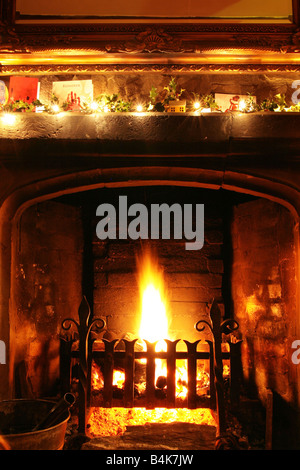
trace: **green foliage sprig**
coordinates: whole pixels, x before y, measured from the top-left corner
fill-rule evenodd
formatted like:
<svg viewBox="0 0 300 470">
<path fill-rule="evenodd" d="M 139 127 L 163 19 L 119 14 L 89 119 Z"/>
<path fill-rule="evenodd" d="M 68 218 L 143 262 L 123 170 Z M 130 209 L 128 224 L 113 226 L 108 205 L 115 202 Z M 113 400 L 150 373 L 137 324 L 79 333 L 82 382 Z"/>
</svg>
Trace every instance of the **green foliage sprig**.
<svg viewBox="0 0 300 470">
<path fill-rule="evenodd" d="M 220 109 L 217 103 L 213 94 L 211 93 L 209 94 L 201 95 L 199 101 L 201 109 L 202 108 L 208 108 L 212 110 L 212 111 Z"/>
<path fill-rule="evenodd" d="M 131 103 L 120 98 L 118 94 L 116 93 L 111 95 L 103 94 L 99 96 L 95 99 L 95 102 L 98 103 L 100 112 L 101 111 L 120 112 L 130 112 L 131 110 Z"/>
<path fill-rule="evenodd" d="M 300 101 L 299 103 L 291 105 L 287 110 L 287 112 L 300 112 Z"/>
<path fill-rule="evenodd" d="M 245 101 L 245 108 L 244 112 L 248 113 L 255 112 L 259 110 L 259 106 L 256 102 L 254 96 L 250 93 L 248 93 L 248 97 Z"/>
<path fill-rule="evenodd" d="M 39 100 L 35 100 L 30 103 L 27 102 L 22 100 L 14 100 L 16 101 L 11 100 L 1 107 L 2 112 L 30 112 L 35 111 L 35 108 L 39 106 L 43 106 L 41 102 Z"/>
<path fill-rule="evenodd" d="M 170 101 L 177 100 L 181 97 L 185 89 L 182 88 L 178 89 L 178 86 L 175 77 L 171 77 L 168 86 L 165 86 L 164 89 L 167 93 L 164 99 L 164 104 L 168 105 Z"/>
<path fill-rule="evenodd" d="M 165 107 L 162 101 L 159 100 L 159 94 L 156 87 L 152 86 L 150 90 L 149 95 L 150 101 L 148 107 L 148 111 L 157 112 L 163 112 L 165 111 Z"/>
<path fill-rule="evenodd" d="M 271 99 L 265 99 L 263 100 L 258 108 L 258 111 L 273 111 L 271 112 L 278 111 L 284 111 L 286 107 L 287 109 L 286 99 L 284 94 L 277 94 Z"/>
<path fill-rule="evenodd" d="M 95 98 L 93 103 L 82 103 L 78 109 L 72 108 L 68 102 L 60 104 L 58 97 L 52 94 L 51 99 L 49 104 L 43 104 L 40 100 L 36 100 L 31 103 L 20 100 L 10 100 L 5 104 L 0 106 L 0 112 L 34 112 L 37 107 L 41 107 L 43 112 L 51 114 L 61 111 L 69 111 L 67 112 L 79 111 L 85 114 L 90 114 L 96 112 L 128 112 L 132 111 L 132 103 L 121 98 L 117 92 L 110 95 L 104 93 Z M 175 77 L 171 77 L 168 84 L 159 92 L 155 86 L 150 88 L 148 107 L 146 106 L 147 112 L 163 112 L 167 111 L 170 101 L 179 100 L 186 90 L 180 87 L 176 81 Z M 261 101 L 261 103 L 256 103 L 254 96 L 248 92 L 248 97 L 245 101 L 245 107 L 240 111 L 245 113 L 258 112 L 300 112 L 300 104 L 287 105 L 286 96 L 280 93 L 271 98 L 267 98 Z M 192 92 L 194 99 L 187 100 L 187 111 L 195 111 L 193 104 L 196 100 L 199 104 L 199 109 L 208 108 L 212 111 L 220 111 L 218 104 L 213 93 L 205 94 L 201 95 L 197 93 Z M 60 108 L 54 110 L 54 105 Z"/>
</svg>

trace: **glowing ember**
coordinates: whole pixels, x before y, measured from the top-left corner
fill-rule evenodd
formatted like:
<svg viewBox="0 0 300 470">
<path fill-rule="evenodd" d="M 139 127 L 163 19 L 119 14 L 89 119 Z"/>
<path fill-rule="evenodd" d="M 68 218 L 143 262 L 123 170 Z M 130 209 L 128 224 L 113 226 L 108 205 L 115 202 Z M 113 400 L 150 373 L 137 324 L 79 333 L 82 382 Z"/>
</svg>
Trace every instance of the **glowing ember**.
<svg viewBox="0 0 300 470">
<path fill-rule="evenodd" d="M 92 390 L 100 390 L 103 388 L 104 384 L 104 382 L 103 377 L 100 369 L 93 361 L 92 365 L 91 380 L 91 384 Z"/>
<path fill-rule="evenodd" d="M 125 380 L 125 374 L 123 371 L 115 370 L 114 369 L 113 376 L 113 386 L 115 386 L 119 388 L 119 389 L 123 389 L 124 388 Z"/>
<path fill-rule="evenodd" d="M 99 390 L 103 389 L 104 385 L 104 381 L 102 373 L 100 367 L 98 366 L 93 362 L 92 365 L 92 375 L 91 373 L 92 381 L 92 389 L 95 390 Z M 124 388 L 125 378 L 125 374 L 123 371 L 119 370 L 114 370 L 113 373 L 113 386 L 118 387 L 116 388 L 122 389 Z"/>
<path fill-rule="evenodd" d="M 150 423 L 162 423 L 185 422 L 196 424 L 216 426 L 216 422 L 212 414 L 210 409 L 199 408 L 194 410 L 183 408 L 174 409 L 158 408 L 152 410 L 148 410 L 144 408 L 92 408 L 89 420 L 89 434 L 92 436 L 116 436 L 124 434 L 127 426 L 138 425 L 144 425 Z"/>
</svg>

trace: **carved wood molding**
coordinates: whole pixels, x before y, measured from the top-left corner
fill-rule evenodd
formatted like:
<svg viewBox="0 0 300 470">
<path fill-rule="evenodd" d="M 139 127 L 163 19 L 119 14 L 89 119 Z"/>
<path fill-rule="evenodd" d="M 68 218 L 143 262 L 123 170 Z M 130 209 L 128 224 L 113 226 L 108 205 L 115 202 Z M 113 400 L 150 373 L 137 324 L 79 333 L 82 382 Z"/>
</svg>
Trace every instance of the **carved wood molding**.
<svg viewBox="0 0 300 470">
<path fill-rule="evenodd" d="M 294 23 L 228 23 L 214 22 L 210 23 L 196 22 L 171 22 L 156 23 L 150 20 L 146 23 L 138 19 L 134 22 L 127 21 L 119 22 L 95 22 L 91 20 L 81 23 L 44 22 L 30 23 L 21 23 L 15 20 L 16 8 L 15 0 L 6 0 L 0 3 L 0 53 L 13 57 L 17 54 L 21 54 L 22 64 L 30 70 L 29 62 L 33 59 L 38 63 L 40 54 L 64 53 L 70 55 L 76 55 L 82 59 L 87 54 L 100 54 L 102 62 L 116 54 L 124 56 L 124 68 L 133 67 L 126 64 L 128 56 L 142 56 L 144 62 L 153 62 L 153 54 L 165 55 L 167 60 L 171 59 L 172 64 L 182 64 L 181 55 L 188 54 L 195 57 L 195 64 L 199 55 L 209 52 L 213 55 L 221 51 L 230 51 L 239 55 L 243 51 L 251 51 L 259 57 L 262 53 L 285 54 L 287 63 L 289 53 L 296 54 L 300 53 L 300 35 L 299 22 L 300 0 L 293 0 L 294 14 Z M 2 60 L 3 70 L 14 61 Z M 61 65 L 62 69 L 71 69 L 70 65 Z M 196 65 L 202 70 L 208 66 Z M 182 67 L 192 68 L 192 66 L 183 65 Z M 61 67 L 58 63 L 53 69 Z M 108 66 L 99 65 L 100 69 Z M 41 71 L 45 66 L 39 65 Z M 72 68 L 80 67 L 73 64 Z M 136 60 L 137 65 L 142 61 Z M 239 66 L 234 66 L 235 71 Z M 79 60 L 80 64 L 85 60 Z"/>
<path fill-rule="evenodd" d="M 29 64 L 27 65 L 6 65 L 0 66 L 0 73 L 3 75 L 36 75 L 67 74 L 86 74 L 109 73 L 144 73 L 144 72 L 173 74 L 180 73 L 249 73 L 300 73 L 300 65 L 294 64 L 172 64 L 168 65 L 164 64 L 103 64 L 91 65 L 87 64 L 79 65 L 68 64 L 62 65 L 35 65 Z"/>
<path fill-rule="evenodd" d="M 137 53 L 166 52 L 170 53 L 195 52 L 195 46 L 193 45 L 187 48 L 184 44 L 182 40 L 175 37 L 168 33 L 162 28 L 147 28 L 128 41 L 117 41 L 105 45 L 105 51 L 117 53 Z"/>
<path fill-rule="evenodd" d="M 167 24 L 160 25 L 146 24 L 71 24 L 67 25 L 53 24 L 18 24 L 13 26 L 7 22 L 0 20 L 0 51 L 7 53 L 25 52 L 30 53 L 60 49 L 87 50 L 91 49 L 103 53 L 151 53 L 155 52 L 166 53 L 199 53 L 204 50 L 235 49 L 267 50 L 277 52 L 285 50 L 299 42 L 298 34 L 293 25 L 289 24 Z"/>
<path fill-rule="evenodd" d="M 282 52 L 287 53 L 299 53 L 300 51 L 300 28 L 295 31 L 295 32 L 292 36 L 291 40 L 292 44 L 289 44 L 281 47 Z"/>
</svg>

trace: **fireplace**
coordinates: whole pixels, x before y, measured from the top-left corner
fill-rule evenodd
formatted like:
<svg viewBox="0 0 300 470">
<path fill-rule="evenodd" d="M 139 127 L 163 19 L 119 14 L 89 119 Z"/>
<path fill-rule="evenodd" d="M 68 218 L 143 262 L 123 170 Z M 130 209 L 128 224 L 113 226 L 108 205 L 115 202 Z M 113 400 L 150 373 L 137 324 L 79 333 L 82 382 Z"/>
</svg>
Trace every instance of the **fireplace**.
<svg viewBox="0 0 300 470">
<path fill-rule="evenodd" d="M 300 448 L 300 352 L 299 117 L 299 48 L 300 2 L 261 2 L 260 8 L 248 0 L 238 2 L 188 3 L 139 5 L 133 0 L 117 13 L 118 3 L 86 2 L 73 8 L 51 2 L 8 0 L 0 6 L 0 163 L 0 399 L 24 403 L 23 399 L 59 402 L 59 409 L 69 402 L 73 405 L 69 428 L 74 441 L 91 437 L 91 448 L 143 448 L 143 433 L 152 434 L 154 449 L 179 449 L 210 448 Z M 167 222 L 159 226 L 151 208 L 166 207 Z"/>
<path fill-rule="evenodd" d="M 226 384 L 230 359 L 236 364 L 242 353 L 244 384 L 250 397 L 257 397 L 257 386 L 265 399 L 269 387 L 265 387 L 266 375 L 271 383 L 280 381 L 283 388 L 291 389 L 286 372 L 287 358 L 283 343 L 290 334 L 286 327 L 294 307 L 293 295 L 295 274 L 293 232 L 293 220 L 287 209 L 262 198 L 219 190 L 151 186 L 139 188 L 122 189 L 121 193 L 127 195 L 130 202 L 143 201 L 149 205 L 156 202 L 185 203 L 196 200 L 202 202 L 205 208 L 205 243 L 200 251 L 186 251 L 184 240 L 99 240 L 96 235 L 96 207 L 102 200 L 117 204 L 120 189 L 102 189 L 58 198 L 54 201 L 39 204 L 28 211 L 39 214 L 40 221 L 44 212 L 44 223 L 52 225 L 51 212 L 62 211 L 64 218 L 73 211 L 74 226 L 69 223 L 69 230 L 79 235 L 82 241 L 82 263 L 89 306 L 94 319 L 101 318 L 106 323 L 100 324 L 100 340 L 93 342 L 93 361 L 88 379 L 93 385 L 85 391 L 91 395 L 84 406 L 109 407 L 165 408 L 176 407 L 216 409 L 214 365 L 211 337 L 196 330 L 194 326 L 199 320 L 208 319 L 207 313 L 214 298 L 221 311 L 221 320 L 234 317 L 241 326 L 223 347 L 224 380 Z M 167 374 L 158 378 L 153 368 L 152 387 L 145 394 L 136 392 L 138 385 L 147 387 L 146 380 L 141 384 L 136 384 L 133 377 L 138 371 L 138 364 L 145 360 L 149 364 L 155 350 L 147 356 L 134 341 L 141 338 L 140 323 L 138 260 L 145 246 L 150 248 L 150 261 L 155 279 L 163 275 L 169 301 L 169 332 L 162 332 L 170 340 L 168 354 L 166 350 L 157 356 L 170 361 L 187 361 L 197 349 L 202 376 L 198 377 L 197 401 L 192 393 L 183 400 L 174 400 L 175 394 L 168 395 Z M 63 367 L 61 379 L 70 377 L 71 381 L 62 392 L 73 391 L 78 394 L 78 373 L 73 377 L 67 367 Z M 234 398 L 240 393 L 240 370 L 234 369 L 231 392 Z M 73 353 L 75 359 L 81 356 L 75 341 Z M 154 325 L 156 331 L 162 329 L 163 317 Z M 62 340 L 63 352 L 73 345 Z M 128 374 L 132 376 L 129 388 L 124 385 Z M 71 358 L 63 355 L 60 359 L 62 365 Z M 121 374 L 119 385 L 113 372 Z M 193 350 L 193 345 L 200 339 L 199 348 Z M 268 352 L 268 366 L 262 357 Z M 80 218 L 83 233 L 78 228 Z M 165 382 L 160 387 L 159 378 Z M 73 389 L 68 388 L 73 379 Z M 238 405 L 233 399 L 232 406 Z M 253 381 L 254 370 L 257 376 Z M 123 364 L 129 361 L 129 367 Z"/>
<path fill-rule="evenodd" d="M 156 203 L 168 203 L 171 208 L 178 201 L 182 206 L 197 200 L 205 206 L 204 241 L 201 251 L 187 250 L 183 239 L 145 240 L 99 240 L 96 234 L 97 219 L 96 209 L 100 201 L 118 202 L 120 190 L 98 189 L 61 197 L 32 206 L 24 212 L 20 223 L 22 252 L 22 261 L 16 287 L 17 297 L 24 306 L 23 297 L 31 282 L 27 285 L 26 274 L 31 268 L 35 273 L 34 296 L 35 300 L 28 313 L 23 310 L 23 326 L 18 337 L 19 348 L 23 337 L 25 350 L 28 343 L 44 348 L 26 352 L 27 391 L 34 395 L 47 393 L 43 386 L 51 383 L 51 369 L 55 369 L 57 355 L 51 353 L 58 345 L 58 336 L 44 345 L 42 338 L 51 330 L 54 337 L 60 325 L 55 313 L 57 306 L 50 265 L 56 270 L 55 279 L 65 288 L 63 280 L 59 281 L 60 264 L 67 256 L 71 270 L 73 264 L 83 275 L 87 300 L 81 304 L 80 328 L 76 328 L 81 344 L 74 340 L 74 329 L 69 330 L 70 320 L 60 318 L 62 325 L 59 354 L 61 394 L 72 391 L 78 396 L 79 410 L 79 429 L 83 432 L 90 426 L 85 415 L 90 407 L 162 408 L 217 409 L 218 401 L 215 386 L 216 375 L 213 336 L 205 322 L 210 322 L 209 310 L 214 300 L 219 316 L 214 319 L 216 326 L 225 320 L 226 280 L 229 261 L 225 255 L 228 243 L 229 215 L 232 209 L 232 196 L 223 191 L 155 186 L 138 188 L 124 188 L 121 193 L 128 198 L 128 204 L 142 200 L 149 208 Z M 240 342 L 238 336 L 230 338 L 228 344 L 219 345 L 224 362 L 224 379 L 230 381 L 231 406 L 237 406 L 241 378 L 240 369 Z M 90 338 L 81 339 L 89 310 L 94 321 L 100 320 L 100 336 L 89 345 Z M 32 224 L 38 229 L 40 236 L 35 242 L 34 258 L 44 261 L 43 268 L 31 258 L 30 240 Z M 74 272 L 68 281 L 76 293 L 76 279 L 80 281 L 79 273 Z M 168 340 L 162 349 L 152 348 L 152 341 Z M 242 203 L 253 198 L 249 196 L 235 195 L 236 200 Z M 41 311 L 46 305 L 48 315 L 41 320 Z M 47 357 L 47 367 L 40 363 L 40 356 Z M 88 347 L 83 356 L 81 349 L 86 343 Z M 58 382 L 56 376 L 53 382 L 53 391 Z M 59 216 L 63 225 L 58 232 Z M 141 340 L 148 340 L 146 349 Z M 85 354 L 89 357 L 85 365 Z"/>
<path fill-rule="evenodd" d="M 72 368 L 70 377 L 66 367 L 62 376 L 61 347 L 69 348 L 61 338 L 62 324 L 68 317 L 78 322 L 78 310 L 84 296 L 90 309 L 92 319 L 104 319 L 93 345 L 94 356 L 92 370 L 101 371 L 103 358 L 113 343 L 116 347 L 116 362 L 129 359 L 131 342 L 139 336 L 140 318 L 137 257 L 147 248 L 153 255 L 153 264 L 162 270 L 170 310 L 169 341 L 181 340 L 171 355 L 166 351 L 158 353 L 162 358 L 190 360 L 185 341 L 192 344 L 201 339 L 197 351 L 203 372 L 203 391 L 200 402 L 207 398 L 213 368 L 204 332 L 194 329 L 198 321 L 207 319 L 211 306 L 217 304 L 221 321 L 232 319 L 240 326 L 230 337 L 232 344 L 240 346 L 242 381 L 238 380 L 240 416 L 244 418 L 249 402 L 265 406 L 271 389 L 274 400 L 273 437 L 282 443 L 281 427 L 275 424 L 283 418 L 293 430 L 297 411 L 297 365 L 292 362 L 292 342 L 298 339 L 297 309 L 298 305 L 298 199 L 296 187 L 297 168 L 294 153 L 299 141 L 290 115 L 277 116 L 255 115 L 167 116 L 108 115 L 91 120 L 89 116 L 41 117 L 43 126 L 37 139 L 32 116 L 19 116 L 19 135 L 2 135 L 2 152 L 13 157 L 7 164 L 7 173 L 18 167 L 21 183 L 6 199 L 1 209 L 2 231 L 2 308 L 10 320 L 3 326 L 3 339 L 8 346 L 2 394 L 19 397 L 56 397 L 71 384 L 78 386 L 78 369 Z M 185 240 L 99 240 L 96 235 L 96 207 L 102 203 L 117 204 L 120 195 L 126 195 L 130 204 L 138 202 L 148 207 L 156 203 L 204 203 L 204 245 L 199 251 L 185 250 Z M 124 401 L 124 385 L 104 391 L 112 409 L 119 398 Z M 151 388 L 156 398 L 172 402 L 163 381 L 172 380 L 162 374 L 162 385 Z M 98 383 L 91 391 L 92 403 L 102 407 L 103 391 Z M 222 349 L 225 374 L 231 359 L 229 345 L 224 343 Z M 277 146 L 271 158 L 268 149 L 273 139 Z M 45 168 L 40 165 L 41 151 L 48 162 Z M 144 348 L 137 355 L 137 360 L 143 361 Z M 199 406 L 190 401 L 187 408 L 195 409 Z M 131 395 L 128 406 L 137 406 Z M 267 144 L 259 136 L 268 134 Z M 74 358 L 78 353 L 78 345 L 74 344 Z M 27 166 L 19 159 L 22 154 L 27 161 Z M 179 125 L 183 131 L 179 137 L 177 132 Z M 149 399 L 146 408 L 154 405 Z M 119 140 L 114 139 L 117 128 Z"/>
<path fill-rule="evenodd" d="M 216 378 L 214 337 L 209 330 L 202 334 L 203 326 L 211 321 L 209 314 L 210 304 L 215 303 L 215 328 L 221 328 L 221 320 L 226 319 L 223 296 L 224 263 L 224 233 L 227 229 L 227 219 L 231 203 L 222 192 L 155 186 L 145 188 L 122 189 L 122 195 L 126 194 L 129 202 L 142 201 L 150 207 L 156 202 L 169 202 L 171 208 L 178 200 L 183 206 L 189 201 L 201 200 L 205 207 L 205 242 L 201 252 L 187 251 L 185 241 L 181 239 L 149 240 L 99 240 L 96 235 L 96 208 L 100 200 L 113 202 L 118 200 L 119 190 L 102 190 L 81 195 L 80 205 L 84 213 L 89 209 L 91 214 L 89 238 L 93 242 L 90 254 L 90 274 L 93 278 L 93 291 L 89 300 L 93 313 L 92 318 L 100 324 L 100 341 L 94 340 L 91 346 L 84 335 L 89 331 L 85 327 L 90 306 L 85 301 L 80 308 L 80 325 L 75 328 L 79 336 L 79 343 L 62 339 L 61 350 L 62 377 L 71 377 L 62 393 L 72 390 L 71 358 L 79 360 L 78 375 L 74 377 L 74 389 L 82 391 L 79 400 L 84 399 L 85 407 L 158 408 L 203 408 L 216 409 L 218 401 L 214 382 Z M 236 405 L 241 377 L 239 373 L 240 345 L 239 337 L 232 338 L 227 345 L 216 342 L 224 360 L 224 372 L 231 384 L 232 407 Z M 63 327 L 69 336 L 70 321 L 64 320 Z M 65 197 L 59 201 L 71 204 L 73 197 Z M 81 431 L 86 427 L 84 415 L 80 423 Z M 160 346 L 159 341 L 166 339 L 166 343 Z M 81 348 L 87 348 L 82 357 Z M 99 424 L 98 434 L 104 427 Z"/>
</svg>

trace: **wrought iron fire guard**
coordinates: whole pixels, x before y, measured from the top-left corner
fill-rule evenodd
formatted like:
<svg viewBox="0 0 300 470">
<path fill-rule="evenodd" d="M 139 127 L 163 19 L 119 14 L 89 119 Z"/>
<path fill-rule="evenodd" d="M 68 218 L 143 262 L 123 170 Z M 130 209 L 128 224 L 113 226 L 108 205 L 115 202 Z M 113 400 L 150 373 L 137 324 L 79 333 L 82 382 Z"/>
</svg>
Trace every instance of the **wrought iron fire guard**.
<svg viewBox="0 0 300 470">
<path fill-rule="evenodd" d="M 71 324 L 75 325 L 77 332 L 62 335 L 60 345 L 60 374 L 62 393 L 70 391 L 72 376 L 72 365 L 75 359 L 78 367 L 78 432 L 86 434 L 88 410 L 91 406 L 91 382 L 92 360 L 100 360 L 103 364 L 103 401 L 101 406 L 108 407 L 113 406 L 113 373 L 116 361 L 121 362 L 125 375 L 124 389 L 122 398 L 118 406 L 130 408 L 138 405 L 134 393 L 135 360 L 146 359 L 146 390 L 144 399 L 146 408 L 153 408 L 157 406 L 172 408 L 176 406 L 175 385 L 176 360 L 186 359 L 188 376 L 187 387 L 187 407 L 192 409 L 199 407 L 209 408 L 216 411 L 219 438 L 225 435 L 227 430 L 223 370 L 223 360 L 229 360 L 230 368 L 228 394 L 230 406 L 235 408 L 239 403 L 241 371 L 240 366 L 240 351 L 241 341 L 228 342 L 230 350 L 222 351 L 222 335 L 228 335 L 238 328 L 238 323 L 231 319 L 221 322 L 221 314 L 218 304 L 214 299 L 210 308 L 208 319 L 198 321 L 195 326 L 197 332 L 202 332 L 206 329 L 210 334 L 210 339 L 204 340 L 208 345 L 208 351 L 197 351 L 197 347 L 201 339 L 193 343 L 183 340 L 186 345 L 186 351 L 176 351 L 179 340 L 173 341 L 166 340 L 168 350 L 159 352 L 155 351 L 155 343 L 145 342 L 147 346 L 146 351 L 135 351 L 136 340 L 130 341 L 123 339 L 124 347 L 121 351 L 114 349 L 119 340 L 110 341 L 103 339 L 104 350 L 94 350 L 93 345 L 98 334 L 105 330 L 106 324 L 102 318 L 92 318 L 88 302 L 84 296 L 79 308 L 79 322 L 69 318 L 65 319 L 62 323 L 62 330 L 71 332 Z M 162 405 L 161 397 L 157 398 L 157 389 L 155 385 L 155 359 L 165 359 L 167 363 L 166 392 Z M 209 365 L 209 394 L 203 397 L 197 395 L 197 360 L 207 360 Z M 73 348 L 74 341 L 78 342 L 78 347 Z"/>
</svg>

